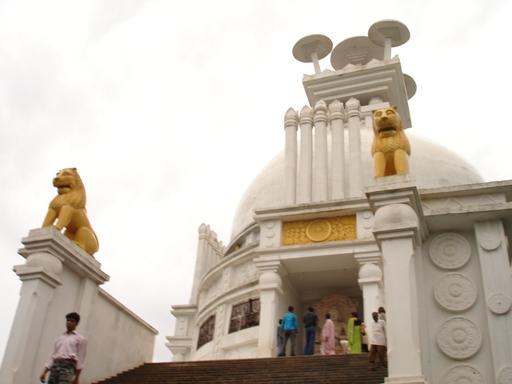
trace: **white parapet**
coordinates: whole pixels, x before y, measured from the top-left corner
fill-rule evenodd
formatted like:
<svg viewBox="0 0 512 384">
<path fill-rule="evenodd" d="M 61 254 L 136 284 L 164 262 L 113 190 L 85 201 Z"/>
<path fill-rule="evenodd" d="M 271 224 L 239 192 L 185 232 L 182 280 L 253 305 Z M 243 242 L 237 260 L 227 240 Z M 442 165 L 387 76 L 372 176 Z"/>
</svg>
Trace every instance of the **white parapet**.
<svg viewBox="0 0 512 384">
<path fill-rule="evenodd" d="M 22 239 L 24 246 L 18 253 L 27 259 L 25 264 L 15 266 L 14 270 L 22 282 L 19 302 L 6 348 L 0 372 L 0 384 L 26 384 L 36 381 L 52 351 L 55 338 L 65 330 L 65 315 L 70 312 L 77 311 L 82 316 L 77 330 L 88 339 L 88 352 L 84 370 L 80 378 L 81 384 L 87 384 L 113 375 L 141 364 L 152 359 L 155 336 L 158 332 L 99 287 L 110 278 L 102 271 L 100 263 L 76 245 L 54 228 L 42 228 L 30 231 L 29 236 Z"/>
</svg>

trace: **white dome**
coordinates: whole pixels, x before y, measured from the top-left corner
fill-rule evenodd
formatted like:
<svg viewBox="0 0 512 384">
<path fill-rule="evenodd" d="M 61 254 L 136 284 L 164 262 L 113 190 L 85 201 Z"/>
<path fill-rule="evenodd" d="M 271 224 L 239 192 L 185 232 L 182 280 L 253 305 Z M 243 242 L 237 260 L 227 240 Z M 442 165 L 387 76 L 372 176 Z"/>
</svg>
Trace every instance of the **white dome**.
<svg viewBox="0 0 512 384">
<path fill-rule="evenodd" d="M 479 183 L 484 180 L 473 167 L 453 152 L 437 144 L 422 138 L 416 137 L 408 131 L 407 135 L 411 144 L 410 173 L 418 188 L 432 188 L 436 187 Z M 285 205 L 284 184 L 284 150 L 272 160 L 267 165 L 254 180 L 246 191 L 240 202 L 233 221 L 231 238 L 232 240 L 254 221 L 253 217 L 255 209 L 276 207 Z M 373 132 L 365 128 L 361 132 L 362 154 L 363 185 L 369 185 L 373 175 L 373 160 L 371 156 L 371 145 L 373 138 Z"/>
</svg>

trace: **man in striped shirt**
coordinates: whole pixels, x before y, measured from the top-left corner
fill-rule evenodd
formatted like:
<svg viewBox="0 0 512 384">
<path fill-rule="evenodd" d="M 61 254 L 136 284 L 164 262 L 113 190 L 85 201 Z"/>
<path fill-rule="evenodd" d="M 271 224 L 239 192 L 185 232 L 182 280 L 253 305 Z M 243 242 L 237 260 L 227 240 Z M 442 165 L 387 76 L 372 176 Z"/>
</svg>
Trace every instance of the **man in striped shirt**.
<svg viewBox="0 0 512 384">
<path fill-rule="evenodd" d="M 66 325 L 67 331 L 56 339 L 54 349 L 40 377 L 40 381 L 44 384 L 48 371 L 50 374 L 48 384 L 79 384 L 79 379 L 80 373 L 83 368 L 86 354 L 87 344 L 87 340 L 75 330 L 80 320 L 79 313 L 73 312 L 66 315 Z"/>
</svg>

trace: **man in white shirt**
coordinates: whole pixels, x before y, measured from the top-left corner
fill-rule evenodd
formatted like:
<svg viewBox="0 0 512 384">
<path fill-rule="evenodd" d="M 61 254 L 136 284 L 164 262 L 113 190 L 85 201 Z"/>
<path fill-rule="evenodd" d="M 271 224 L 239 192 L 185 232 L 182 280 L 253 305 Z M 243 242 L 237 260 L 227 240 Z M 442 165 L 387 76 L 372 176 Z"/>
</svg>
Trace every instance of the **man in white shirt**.
<svg viewBox="0 0 512 384">
<path fill-rule="evenodd" d="M 83 368 L 86 354 L 87 344 L 87 340 L 75 330 L 80 320 L 79 313 L 73 312 L 66 315 L 66 327 L 67 331 L 56 339 L 54 349 L 40 377 L 40 382 L 45 383 L 47 373 L 50 372 L 48 384 L 79 384 L 79 379 L 80 373 Z"/>
<path fill-rule="evenodd" d="M 379 314 L 377 312 L 373 312 L 372 315 L 373 321 L 371 325 L 371 330 L 372 330 L 370 343 L 371 342 L 369 357 L 370 366 L 369 370 L 376 370 L 375 364 L 377 356 L 380 364 L 384 367 L 386 364 L 387 344 L 386 340 L 385 321 L 379 318 Z"/>
</svg>

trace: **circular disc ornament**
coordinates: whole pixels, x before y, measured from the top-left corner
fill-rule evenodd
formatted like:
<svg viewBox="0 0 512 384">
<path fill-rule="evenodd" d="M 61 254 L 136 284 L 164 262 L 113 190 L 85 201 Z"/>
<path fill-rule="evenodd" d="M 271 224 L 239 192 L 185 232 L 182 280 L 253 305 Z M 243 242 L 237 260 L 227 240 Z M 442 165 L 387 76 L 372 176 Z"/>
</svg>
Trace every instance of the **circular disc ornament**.
<svg viewBox="0 0 512 384">
<path fill-rule="evenodd" d="M 469 243 L 464 236 L 456 233 L 445 233 L 436 236 L 432 241 L 429 248 L 429 254 L 432 262 L 440 268 L 450 270 L 460 268 L 466 264 L 469 260 L 471 255 L 471 248 Z"/>
<path fill-rule="evenodd" d="M 410 99 L 415 95 L 417 88 L 416 84 L 414 80 L 410 75 L 404 74 L 404 79 L 407 95 L 408 99 Z"/>
<path fill-rule="evenodd" d="M 375 44 L 381 46 L 385 46 L 385 39 L 389 38 L 393 47 L 401 45 L 408 41 L 410 37 L 410 33 L 406 25 L 398 21 L 394 20 L 383 20 L 375 23 L 369 28 L 368 35 L 370 40 Z"/>
<path fill-rule="evenodd" d="M 325 57 L 331 52 L 333 44 L 331 40 L 326 36 L 318 34 L 302 37 L 294 46 L 292 52 L 294 57 L 299 61 L 308 63 L 313 61 L 311 56 L 316 53 L 318 60 L 319 60 Z"/>
<path fill-rule="evenodd" d="M 328 220 L 324 219 L 319 219 L 313 221 L 309 223 L 306 229 L 306 235 L 310 240 L 314 242 L 319 242 L 324 241 L 332 234 L 332 229 L 331 225 Z"/>
<path fill-rule="evenodd" d="M 358 36 L 346 39 L 338 44 L 334 49 L 331 55 L 331 64 L 335 70 L 343 69 L 346 65 L 351 64 L 355 65 L 359 64 L 363 65 L 374 59 L 382 60 L 384 55 L 384 50 L 383 48 L 372 43 L 368 37 L 364 36 Z"/>
<path fill-rule="evenodd" d="M 442 380 L 442 384 L 484 384 L 485 382 L 482 374 L 479 370 L 472 366 L 468 365 L 457 365 L 450 369 L 444 376 Z"/>
<path fill-rule="evenodd" d="M 511 384 L 512 382 L 512 366 L 508 365 L 510 366 L 507 366 L 502 369 L 501 370 L 498 376 L 498 384 Z"/>
<path fill-rule="evenodd" d="M 497 292 L 490 295 L 487 299 L 487 304 L 490 311 L 497 315 L 502 315 L 508 313 L 510 310 L 512 305 L 512 301 L 510 297 L 501 292 Z"/>
<path fill-rule="evenodd" d="M 459 360 L 463 360 L 471 357 L 477 353 L 481 345 L 482 338 L 481 333 L 475 323 L 464 317 L 453 317 L 442 324 L 436 338 L 437 344 L 438 346 L 445 355 L 453 359 Z"/>
<path fill-rule="evenodd" d="M 454 311 L 454 312 L 467 310 L 475 303 L 477 296 L 477 291 L 471 280 L 465 275 L 458 273 L 450 273 L 442 277 L 436 284 L 434 290 L 434 295 L 437 302 L 444 308 L 450 311 Z"/>
</svg>

